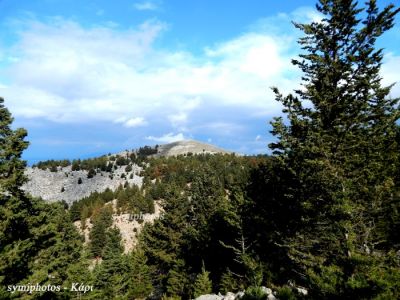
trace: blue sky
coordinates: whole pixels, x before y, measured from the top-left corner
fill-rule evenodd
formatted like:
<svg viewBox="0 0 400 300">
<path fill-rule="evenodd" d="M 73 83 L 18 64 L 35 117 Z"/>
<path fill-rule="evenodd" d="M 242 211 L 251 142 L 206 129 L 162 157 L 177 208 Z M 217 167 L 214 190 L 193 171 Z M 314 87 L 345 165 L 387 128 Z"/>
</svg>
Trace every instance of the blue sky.
<svg viewBox="0 0 400 300">
<path fill-rule="evenodd" d="M 320 18 L 314 8 L 315 1 L 304 0 L 274 1 L 257 0 L 239 1 L 184 0 L 100 1 L 41 0 L 0 0 L 0 94 L 15 118 L 15 126 L 27 128 L 30 146 L 23 156 L 31 163 L 43 159 L 82 158 L 148 145 L 165 143 L 182 139 L 195 139 L 246 154 L 267 153 L 267 144 L 274 139 L 269 133 L 269 121 L 282 110 L 268 87 L 277 86 L 286 94 L 298 86 L 300 73 L 289 61 L 300 52 L 296 42 L 301 33 L 292 27 L 291 21 L 309 22 Z M 385 62 L 382 69 L 382 76 L 385 83 L 397 82 L 400 65 L 400 25 L 396 26 L 377 43 L 385 49 Z M 400 89 L 397 85 L 392 91 L 392 96 L 400 96 Z M 381 0 L 377 2 L 382 7 L 390 2 Z"/>
</svg>

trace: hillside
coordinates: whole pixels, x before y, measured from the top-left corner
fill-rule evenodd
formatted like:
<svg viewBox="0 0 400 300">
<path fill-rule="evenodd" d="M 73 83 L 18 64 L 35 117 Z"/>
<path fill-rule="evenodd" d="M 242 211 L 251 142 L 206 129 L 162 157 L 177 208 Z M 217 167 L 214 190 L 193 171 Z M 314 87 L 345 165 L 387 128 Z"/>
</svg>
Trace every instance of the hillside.
<svg viewBox="0 0 400 300">
<path fill-rule="evenodd" d="M 139 186 L 142 184 L 142 177 L 140 174 L 143 169 L 144 164 L 143 159 L 146 157 L 167 157 L 192 154 L 219 153 L 232 153 L 214 146 L 196 141 L 190 140 L 171 143 L 153 147 L 145 146 L 138 149 L 128 150 L 123 151 L 116 154 L 111 154 L 100 157 L 82 161 L 64 162 L 66 161 L 50 161 L 38 163 L 36 166 L 28 167 L 25 172 L 29 180 L 22 188 L 33 196 L 41 198 L 48 201 L 66 201 L 69 205 L 73 202 L 88 196 L 94 192 L 102 192 L 108 188 L 114 191 L 121 185 L 132 184 Z"/>
<path fill-rule="evenodd" d="M 182 141 L 161 145 L 158 148 L 158 152 L 155 156 L 164 156 L 168 157 L 171 156 L 184 155 L 189 153 L 196 154 L 208 153 L 213 154 L 218 153 L 227 154 L 232 152 L 222 149 L 212 145 L 191 140 L 185 140 L 187 141 Z"/>
</svg>

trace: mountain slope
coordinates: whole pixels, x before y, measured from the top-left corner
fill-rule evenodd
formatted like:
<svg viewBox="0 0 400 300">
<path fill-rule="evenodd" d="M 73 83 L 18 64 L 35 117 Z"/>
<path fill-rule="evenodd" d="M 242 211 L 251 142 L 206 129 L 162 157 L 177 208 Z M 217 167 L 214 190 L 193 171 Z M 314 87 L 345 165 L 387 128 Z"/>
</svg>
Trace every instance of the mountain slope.
<svg viewBox="0 0 400 300">
<path fill-rule="evenodd" d="M 192 140 L 185 140 L 158 146 L 158 152 L 155 156 L 174 156 L 186 154 L 190 153 L 195 154 L 209 153 L 212 154 L 218 153 L 227 154 L 232 152 L 222 149 L 212 145 Z"/>
<path fill-rule="evenodd" d="M 41 167 L 28 167 L 25 172 L 29 180 L 22 188 L 33 196 L 42 198 L 48 201 L 59 201 L 63 200 L 70 204 L 74 201 L 81 199 L 88 196 L 94 192 L 101 192 L 108 188 L 115 191 L 120 185 L 133 184 L 140 186 L 143 182 L 140 173 L 145 165 L 139 157 L 165 157 L 190 154 L 217 153 L 232 153 L 211 145 L 191 140 L 188 141 L 181 141 L 154 147 L 145 146 L 135 150 L 127 150 L 113 155 L 109 155 L 94 159 L 103 159 L 103 163 L 104 167 L 94 166 L 90 176 L 90 167 L 81 167 L 84 163 L 82 160 L 80 168 L 76 169 L 73 165 L 61 166 L 48 163 Z"/>
</svg>

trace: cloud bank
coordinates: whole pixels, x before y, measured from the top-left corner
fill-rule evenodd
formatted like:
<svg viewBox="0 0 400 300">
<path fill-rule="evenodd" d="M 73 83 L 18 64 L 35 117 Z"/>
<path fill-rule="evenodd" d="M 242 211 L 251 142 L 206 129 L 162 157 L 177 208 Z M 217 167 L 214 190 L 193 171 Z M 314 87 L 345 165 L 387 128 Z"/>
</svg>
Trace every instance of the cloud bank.
<svg viewBox="0 0 400 300">
<path fill-rule="evenodd" d="M 302 8 L 290 14 L 284 14 L 258 21 L 242 34 L 228 40 L 205 46 L 200 55 L 170 47 L 159 47 L 157 42 L 163 41 L 163 33 L 169 29 L 168 24 L 152 19 L 128 29 L 119 28 L 118 24 L 105 24 L 88 27 L 73 21 L 61 18 L 54 18 L 43 21 L 33 19 L 15 20 L 13 24 L 17 38 L 12 46 L 1 49 L 0 62 L 3 67 L 0 76 L 0 91 L 14 115 L 19 118 L 44 120 L 61 124 L 100 122 L 114 124 L 126 128 L 147 130 L 142 136 L 147 140 L 159 142 L 170 142 L 189 137 L 203 130 L 219 136 L 232 139 L 237 133 L 245 134 L 251 131 L 248 139 L 258 143 L 265 143 L 260 135 L 265 131 L 263 127 L 257 133 L 250 129 L 248 120 L 252 118 L 267 120 L 279 114 L 281 109 L 269 88 L 276 85 L 285 93 L 298 87 L 301 73 L 289 62 L 299 51 L 296 41 L 299 34 L 290 23 L 292 19 L 303 21 L 318 20 L 319 16 L 312 9 Z M 397 71 L 400 66 L 400 57 L 390 53 L 382 70 L 385 81 L 397 81 Z M 135 8 L 141 10 L 157 9 L 157 2 L 135 2 Z M 400 90 L 398 86 L 393 89 L 393 96 L 400 96 Z M 158 130 L 154 130 L 156 123 Z"/>
</svg>

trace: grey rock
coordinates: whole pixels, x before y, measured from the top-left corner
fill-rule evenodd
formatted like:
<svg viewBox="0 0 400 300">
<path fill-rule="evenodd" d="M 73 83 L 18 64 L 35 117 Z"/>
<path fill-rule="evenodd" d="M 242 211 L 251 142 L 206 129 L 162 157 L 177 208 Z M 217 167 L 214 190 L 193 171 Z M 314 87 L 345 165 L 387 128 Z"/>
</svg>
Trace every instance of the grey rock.
<svg viewBox="0 0 400 300">
<path fill-rule="evenodd" d="M 209 294 L 205 295 L 202 295 L 196 298 L 195 300 L 223 300 L 223 296 L 218 295 L 214 294 Z"/>
<path fill-rule="evenodd" d="M 234 293 L 230 292 L 229 292 L 222 298 L 225 300 L 235 300 L 236 296 Z"/>
<path fill-rule="evenodd" d="M 306 296 L 307 294 L 308 296 L 308 290 L 302 287 L 296 287 L 298 293 Z"/>
<path fill-rule="evenodd" d="M 241 299 L 245 294 L 245 292 L 243 291 L 239 291 L 241 292 L 236 293 L 235 298 L 235 300 Z"/>
<path fill-rule="evenodd" d="M 34 197 L 40 197 L 45 200 L 52 202 L 65 200 L 68 204 L 87 196 L 96 191 L 101 192 L 107 189 L 116 190 L 119 185 L 123 185 L 126 181 L 130 184 L 134 184 L 141 186 L 143 178 L 137 175 L 141 170 L 140 166 L 134 165 L 132 170 L 125 178 L 121 178 L 121 174 L 125 173 L 125 165 L 113 171 L 113 179 L 109 178 L 110 173 L 102 172 L 103 176 L 98 174 L 91 178 L 87 178 L 88 172 L 84 170 L 76 171 L 72 171 L 70 166 L 63 168 L 59 168 L 58 172 L 51 172 L 48 170 L 43 170 L 36 168 L 27 168 L 25 174 L 28 178 L 28 182 L 21 188 Z M 133 179 L 129 178 L 131 173 L 133 173 Z M 83 183 L 78 184 L 79 177 Z M 65 191 L 61 192 L 62 188 Z"/>
<path fill-rule="evenodd" d="M 271 289 L 264 286 L 262 286 L 261 289 L 262 292 L 268 295 L 271 295 L 272 294 L 272 290 Z"/>
</svg>

